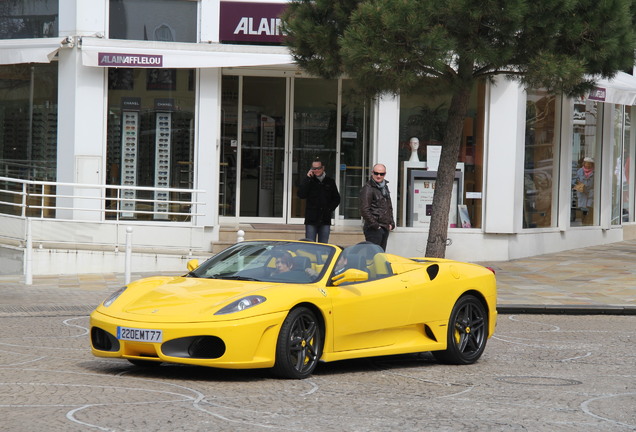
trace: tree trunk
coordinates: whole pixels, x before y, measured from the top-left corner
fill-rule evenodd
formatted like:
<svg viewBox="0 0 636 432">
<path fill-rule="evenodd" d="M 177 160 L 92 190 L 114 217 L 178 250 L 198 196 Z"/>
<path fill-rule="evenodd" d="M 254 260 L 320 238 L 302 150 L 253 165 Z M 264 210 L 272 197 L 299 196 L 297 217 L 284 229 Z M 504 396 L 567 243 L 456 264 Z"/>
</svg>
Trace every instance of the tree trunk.
<svg viewBox="0 0 636 432">
<path fill-rule="evenodd" d="M 456 167 L 461 143 L 464 120 L 470 99 L 470 85 L 454 93 L 451 100 L 437 174 L 432 206 L 432 210 L 426 252 L 427 257 L 444 258 L 447 244 L 447 237 L 449 221 L 449 213 Z"/>
</svg>

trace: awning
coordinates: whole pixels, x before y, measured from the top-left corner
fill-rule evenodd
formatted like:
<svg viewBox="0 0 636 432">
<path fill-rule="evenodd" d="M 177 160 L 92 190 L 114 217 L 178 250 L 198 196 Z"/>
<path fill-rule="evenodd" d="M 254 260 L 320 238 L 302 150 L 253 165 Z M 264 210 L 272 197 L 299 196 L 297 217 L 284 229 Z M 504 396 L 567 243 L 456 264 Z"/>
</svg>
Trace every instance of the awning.
<svg viewBox="0 0 636 432">
<path fill-rule="evenodd" d="M 83 38 L 81 43 L 82 65 L 96 67 L 167 68 L 207 68 L 278 65 L 292 64 L 293 60 L 287 49 L 279 46 L 255 46 L 212 44 L 200 43 L 196 44 L 165 42 L 132 41 L 125 41 L 90 38 Z"/>
<path fill-rule="evenodd" d="M 608 103 L 620 104 L 629 106 L 636 105 L 636 77 L 623 72 L 618 72 L 616 76 L 613 79 L 609 80 L 602 79 L 597 82 L 597 88 L 588 95 L 588 99 Z"/>
<path fill-rule="evenodd" d="M 61 39 L 51 39 L 46 38 L 42 39 L 26 39 L 4 40 L 0 45 L 0 65 L 12 64 L 33 63 L 50 63 L 57 53 L 61 46 Z"/>
</svg>

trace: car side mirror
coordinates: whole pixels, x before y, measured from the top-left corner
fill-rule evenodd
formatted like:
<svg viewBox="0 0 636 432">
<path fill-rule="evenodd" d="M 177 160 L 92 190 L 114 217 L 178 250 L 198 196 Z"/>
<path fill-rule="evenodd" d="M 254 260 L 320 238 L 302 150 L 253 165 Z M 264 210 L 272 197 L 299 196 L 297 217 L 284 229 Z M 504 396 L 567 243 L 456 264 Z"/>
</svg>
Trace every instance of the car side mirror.
<svg viewBox="0 0 636 432">
<path fill-rule="evenodd" d="M 192 259 L 187 262 L 187 267 L 188 271 L 192 271 L 198 267 L 199 267 L 199 263 L 198 259 Z"/>
<path fill-rule="evenodd" d="M 344 283 L 360 282 L 368 280 L 369 276 L 367 272 L 357 269 L 348 269 L 342 273 L 335 276 L 331 279 L 333 285 L 338 286 Z"/>
</svg>

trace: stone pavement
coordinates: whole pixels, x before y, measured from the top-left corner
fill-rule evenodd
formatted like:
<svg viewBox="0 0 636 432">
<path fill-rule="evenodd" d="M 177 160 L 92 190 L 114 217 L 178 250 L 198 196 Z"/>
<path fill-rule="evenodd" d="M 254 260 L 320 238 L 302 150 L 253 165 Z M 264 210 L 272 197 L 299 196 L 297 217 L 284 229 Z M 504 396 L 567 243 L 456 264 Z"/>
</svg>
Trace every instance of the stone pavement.
<svg viewBox="0 0 636 432">
<path fill-rule="evenodd" d="M 498 309 L 500 313 L 570 313 L 593 314 L 623 314 L 636 315 L 636 240 L 634 240 L 502 262 L 480 262 L 496 270 L 498 285 Z M 110 294 L 124 284 L 124 274 L 109 273 L 105 274 L 34 276 L 32 285 L 25 285 L 23 276 L 0 276 L 0 313 L 10 313 L 15 308 L 22 310 L 26 307 L 37 309 L 45 307 L 50 312 L 53 305 L 63 311 L 90 310 Z M 132 280 L 151 275 L 147 273 L 133 273 Z M 180 273 L 163 273 L 169 275 L 177 275 Z"/>
</svg>

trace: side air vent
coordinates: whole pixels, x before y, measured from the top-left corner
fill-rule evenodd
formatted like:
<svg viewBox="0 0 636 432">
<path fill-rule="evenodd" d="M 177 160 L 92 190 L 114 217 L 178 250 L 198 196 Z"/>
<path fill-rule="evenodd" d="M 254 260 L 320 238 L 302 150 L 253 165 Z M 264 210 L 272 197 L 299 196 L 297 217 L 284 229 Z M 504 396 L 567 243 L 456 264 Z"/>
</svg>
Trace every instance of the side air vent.
<svg viewBox="0 0 636 432">
<path fill-rule="evenodd" d="M 439 265 L 437 264 L 433 264 L 429 266 L 428 266 L 426 270 L 429 276 L 430 280 L 434 280 L 435 279 L 439 272 Z"/>
<path fill-rule="evenodd" d="M 425 334 L 428 338 L 433 340 L 433 341 L 437 342 L 437 340 L 433 332 L 428 325 L 424 325 L 424 330 Z"/>
</svg>

